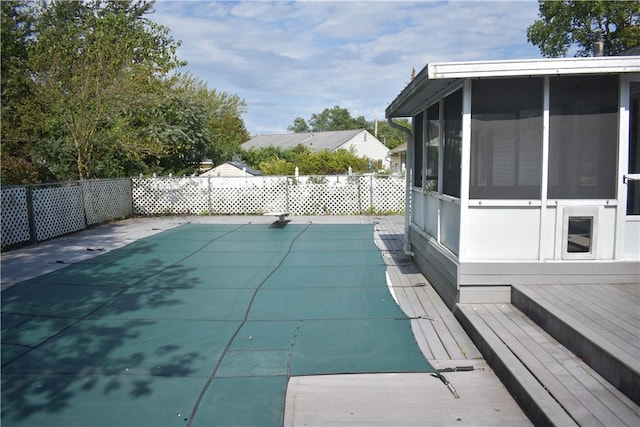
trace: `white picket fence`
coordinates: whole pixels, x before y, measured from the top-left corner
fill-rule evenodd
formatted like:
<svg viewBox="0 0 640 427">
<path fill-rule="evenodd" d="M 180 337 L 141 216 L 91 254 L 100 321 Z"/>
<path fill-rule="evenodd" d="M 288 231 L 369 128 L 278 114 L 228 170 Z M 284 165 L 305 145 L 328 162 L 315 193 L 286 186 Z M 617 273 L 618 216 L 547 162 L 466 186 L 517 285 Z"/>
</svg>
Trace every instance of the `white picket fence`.
<svg viewBox="0 0 640 427">
<path fill-rule="evenodd" d="M 134 215 L 239 215 L 260 214 L 271 211 L 286 211 L 294 215 L 348 215 L 372 213 L 400 213 L 404 211 L 405 190 L 404 177 L 380 175 L 345 175 L 339 176 L 298 176 L 216 177 L 169 177 L 110 179 L 37 185 L 2 187 L 2 248 L 41 241 L 84 229 L 91 225 Z"/>
</svg>

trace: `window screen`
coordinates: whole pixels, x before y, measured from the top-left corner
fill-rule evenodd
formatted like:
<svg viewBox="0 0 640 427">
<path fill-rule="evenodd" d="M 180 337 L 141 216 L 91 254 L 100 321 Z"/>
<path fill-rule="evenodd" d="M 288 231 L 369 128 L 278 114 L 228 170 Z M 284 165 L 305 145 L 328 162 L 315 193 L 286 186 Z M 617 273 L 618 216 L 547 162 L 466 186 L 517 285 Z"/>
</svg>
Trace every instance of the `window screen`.
<svg viewBox="0 0 640 427">
<path fill-rule="evenodd" d="M 520 79 L 474 80 L 472 87 L 472 102 L 471 106 L 472 120 L 470 184 L 470 199 L 537 199 L 541 198 L 542 146 L 543 125 L 542 120 L 543 98 L 543 78 Z"/>
<path fill-rule="evenodd" d="M 440 131 L 439 112 L 439 104 L 436 104 L 428 108 L 427 113 L 427 141 L 426 145 L 427 153 L 426 159 L 427 163 L 426 170 L 426 188 L 432 191 L 438 191 L 438 167 Z"/>
<path fill-rule="evenodd" d="M 414 165 L 414 187 L 422 187 L 422 178 L 423 170 L 422 172 L 423 156 L 423 114 L 419 113 L 413 117 L 414 146 L 414 157 L 413 161 Z"/>
<path fill-rule="evenodd" d="M 444 129 L 443 152 L 443 175 L 442 179 L 443 193 L 456 197 L 460 197 L 461 168 L 462 128 L 462 88 L 444 99 Z"/>
<path fill-rule="evenodd" d="M 615 197 L 617 145 L 618 76 L 563 76 L 550 78 L 549 174 L 548 195 L 549 199 L 606 199 Z"/>
</svg>

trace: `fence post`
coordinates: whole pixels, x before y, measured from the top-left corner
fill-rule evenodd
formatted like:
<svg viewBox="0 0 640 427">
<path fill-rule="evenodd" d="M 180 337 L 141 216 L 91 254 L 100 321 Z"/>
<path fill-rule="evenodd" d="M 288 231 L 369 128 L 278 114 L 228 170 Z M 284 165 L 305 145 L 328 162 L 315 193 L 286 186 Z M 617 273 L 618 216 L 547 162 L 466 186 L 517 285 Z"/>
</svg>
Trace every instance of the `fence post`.
<svg viewBox="0 0 640 427">
<path fill-rule="evenodd" d="M 33 196 L 32 192 L 33 190 L 33 186 L 29 185 L 26 188 L 26 198 L 27 216 L 30 238 L 29 242 L 32 244 L 37 243 L 36 229 L 35 222 L 35 217 L 33 205 Z"/>
<path fill-rule="evenodd" d="M 369 181 L 369 211 L 373 213 L 375 212 L 374 204 L 373 199 L 373 182 L 374 176 L 370 174 Z"/>
<path fill-rule="evenodd" d="M 209 215 L 212 215 L 213 214 L 212 209 L 212 196 L 211 181 L 211 177 L 207 177 L 208 189 L 208 211 Z"/>
</svg>

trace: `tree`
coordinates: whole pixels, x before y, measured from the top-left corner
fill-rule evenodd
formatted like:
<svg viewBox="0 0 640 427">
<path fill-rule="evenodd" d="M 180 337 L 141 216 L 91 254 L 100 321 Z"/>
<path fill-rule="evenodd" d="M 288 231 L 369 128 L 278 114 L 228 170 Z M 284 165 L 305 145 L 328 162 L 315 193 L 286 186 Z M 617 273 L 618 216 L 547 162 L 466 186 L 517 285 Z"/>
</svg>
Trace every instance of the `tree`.
<svg viewBox="0 0 640 427">
<path fill-rule="evenodd" d="M 378 139 L 388 148 L 392 149 L 403 143 L 407 142 L 407 136 L 402 131 L 390 126 L 387 122 L 378 122 Z M 396 119 L 395 122 L 400 125 L 405 127 L 411 131 L 411 126 L 410 122 L 406 119 Z"/>
<path fill-rule="evenodd" d="M 30 55 L 30 65 L 36 85 L 40 111 L 47 121 L 49 129 L 43 141 L 42 159 L 59 177 L 84 179 L 100 176 L 119 175 L 120 166 L 113 170 L 114 154 L 123 155 L 126 161 L 136 161 L 139 147 L 129 141 L 131 133 L 127 125 L 129 118 L 125 113 L 151 90 L 158 87 L 156 82 L 172 70 L 184 64 L 175 55 L 178 44 L 169 36 L 169 30 L 150 21 L 145 16 L 152 12 L 153 2 L 121 0 L 103 2 L 99 0 L 85 1 L 54 1 L 40 3 L 34 31 L 35 39 Z"/>
<path fill-rule="evenodd" d="M 352 117 L 347 109 L 335 105 L 332 109 L 326 108 L 321 113 L 312 115 L 309 121 L 312 132 L 360 129 L 365 129 L 370 130 L 371 125 L 362 115 L 356 118 Z"/>
<path fill-rule="evenodd" d="M 297 133 L 306 133 L 311 131 L 309 130 L 311 130 L 306 122 L 303 118 L 299 117 L 295 118 L 297 119 L 294 119 L 293 125 L 289 126 L 287 129 L 292 132 Z"/>
<path fill-rule="evenodd" d="M 346 108 L 342 108 L 337 105 L 332 108 L 325 108 L 320 114 L 313 114 L 307 123 L 304 119 L 299 117 L 295 119 L 293 125 L 289 126 L 288 130 L 296 133 L 311 132 L 334 131 L 342 130 L 365 129 L 372 132 L 372 123 L 367 121 L 364 116 L 352 117 L 350 113 Z"/>
<path fill-rule="evenodd" d="M 47 177 L 46 169 L 37 164 L 32 157 L 32 145 L 40 136 L 36 124 L 41 123 L 33 107 L 35 86 L 31 78 L 28 62 L 33 30 L 33 14 L 28 2 L 20 0 L 0 2 L 1 12 L 0 36 L 1 70 L 1 137 L 2 170 L 1 174 L 2 184 L 18 184 L 39 181 Z"/>
<path fill-rule="evenodd" d="M 527 30 L 528 41 L 537 46 L 545 57 L 555 57 L 566 56 L 570 48 L 577 47 L 576 56 L 590 56 L 593 51 L 594 44 L 601 34 L 604 42 L 604 55 L 614 55 L 622 51 L 640 44 L 640 2 L 635 0 L 629 1 L 611 1 L 539 0 L 539 15 L 541 19 L 535 21 Z"/>
</svg>

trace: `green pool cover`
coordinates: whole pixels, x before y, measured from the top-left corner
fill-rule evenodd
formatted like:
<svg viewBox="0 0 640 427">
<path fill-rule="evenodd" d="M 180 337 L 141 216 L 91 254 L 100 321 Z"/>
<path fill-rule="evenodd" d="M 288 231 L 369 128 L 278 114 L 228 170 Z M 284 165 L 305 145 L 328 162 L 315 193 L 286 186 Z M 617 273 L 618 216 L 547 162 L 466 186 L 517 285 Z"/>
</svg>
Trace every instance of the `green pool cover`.
<svg viewBox="0 0 640 427">
<path fill-rule="evenodd" d="M 387 287 L 384 261 L 373 241 L 373 225 L 288 224 L 285 228 L 254 224 L 234 225 L 185 225 L 130 244 L 123 248 L 13 286 L 2 293 L 2 363 L 2 426 L 278 426 L 283 424 L 286 387 L 290 376 L 328 374 L 403 372 L 434 372 L 416 345 L 407 316 L 398 308 Z"/>
</svg>

